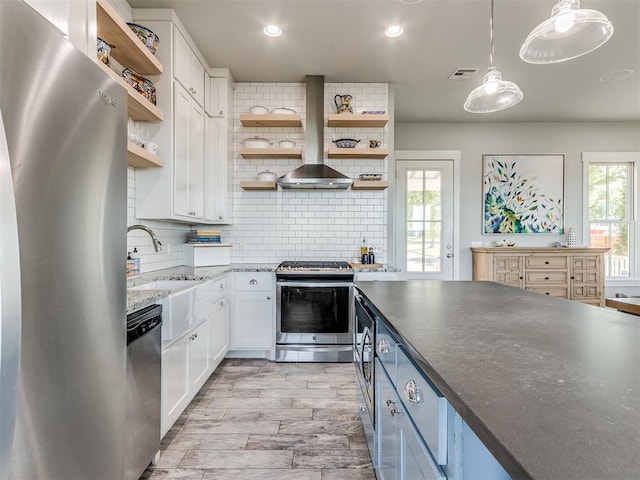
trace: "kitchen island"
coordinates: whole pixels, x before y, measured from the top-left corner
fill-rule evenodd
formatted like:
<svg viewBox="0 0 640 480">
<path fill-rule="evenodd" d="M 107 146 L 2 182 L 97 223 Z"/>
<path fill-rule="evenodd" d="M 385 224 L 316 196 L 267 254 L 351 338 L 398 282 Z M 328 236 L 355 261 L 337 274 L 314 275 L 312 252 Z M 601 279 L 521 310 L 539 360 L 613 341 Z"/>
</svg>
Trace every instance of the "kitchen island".
<svg viewBox="0 0 640 480">
<path fill-rule="evenodd" d="M 440 391 L 512 478 L 529 478 L 543 480 L 596 479 L 629 480 L 640 478 L 640 324 L 630 315 L 526 291 L 490 282 L 441 282 L 420 280 L 400 282 L 358 282 L 357 287 L 377 308 L 416 364 Z"/>
</svg>

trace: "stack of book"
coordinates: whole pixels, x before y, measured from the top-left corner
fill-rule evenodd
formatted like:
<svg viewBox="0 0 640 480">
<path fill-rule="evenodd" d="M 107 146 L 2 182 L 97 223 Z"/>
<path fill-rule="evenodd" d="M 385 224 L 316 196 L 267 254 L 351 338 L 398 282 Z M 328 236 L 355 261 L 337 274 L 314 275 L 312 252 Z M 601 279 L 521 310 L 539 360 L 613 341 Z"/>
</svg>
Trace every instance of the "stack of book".
<svg viewBox="0 0 640 480">
<path fill-rule="evenodd" d="M 188 233 L 187 239 L 188 243 L 197 244 L 210 244 L 212 243 L 217 244 L 221 243 L 221 231 L 205 230 L 193 230 Z"/>
</svg>

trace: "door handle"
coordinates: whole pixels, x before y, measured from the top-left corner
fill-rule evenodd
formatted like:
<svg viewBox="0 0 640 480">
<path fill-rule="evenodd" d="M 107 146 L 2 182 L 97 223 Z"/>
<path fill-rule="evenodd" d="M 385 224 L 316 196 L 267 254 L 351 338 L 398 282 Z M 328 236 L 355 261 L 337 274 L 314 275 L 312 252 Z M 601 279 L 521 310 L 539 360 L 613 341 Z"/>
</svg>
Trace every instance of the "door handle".
<svg viewBox="0 0 640 480">
<path fill-rule="evenodd" d="M 448 253 L 447 255 L 446 253 L 446 258 L 453 258 L 453 254 L 452 253 Z"/>
</svg>

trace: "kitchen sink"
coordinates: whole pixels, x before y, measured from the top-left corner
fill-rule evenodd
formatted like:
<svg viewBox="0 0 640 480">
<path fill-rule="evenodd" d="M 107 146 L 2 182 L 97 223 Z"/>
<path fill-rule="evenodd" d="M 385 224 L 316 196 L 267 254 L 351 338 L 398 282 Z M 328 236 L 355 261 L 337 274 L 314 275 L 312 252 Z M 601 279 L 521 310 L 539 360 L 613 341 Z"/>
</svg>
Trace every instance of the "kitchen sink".
<svg viewBox="0 0 640 480">
<path fill-rule="evenodd" d="M 128 290 L 162 290 L 169 291 L 171 295 L 187 289 L 204 282 L 203 280 L 157 280 L 152 282 L 128 288 Z"/>
</svg>

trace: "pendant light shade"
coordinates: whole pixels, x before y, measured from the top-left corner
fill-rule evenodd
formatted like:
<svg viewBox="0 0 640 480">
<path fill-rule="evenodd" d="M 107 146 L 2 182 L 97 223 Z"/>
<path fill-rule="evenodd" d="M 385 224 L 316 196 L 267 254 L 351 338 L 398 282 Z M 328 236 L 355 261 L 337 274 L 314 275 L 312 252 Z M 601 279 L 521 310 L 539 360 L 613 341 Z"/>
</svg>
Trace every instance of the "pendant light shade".
<svg viewBox="0 0 640 480">
<path fill-rule="evenodd" d="M 520 50 L 521 59 L 529 63 L 540 64 L 557 63 L 570 60 L 590 52 L 604 44 L 612 35 L 614 30 L 611 22 L 599 11 L 584 9 L 580 9 L 580 0 L 559 0 L 557 4 L 553 7 L 551 17 L 538 25 L 528 36 Z"/>
<path fill-rule="evenodd" d="M 464 109 L 471 113 L 489 113 L 499 111 L 515 105 L 523 99 L 523 93 L 515 82 L 502 80 L 502 75 L 493 65 L 484 76 L 482 85 L 474 89 L 468 96 L 464 104 Z"/>
<path fill-rule="evenodd" d="M 474 89 L 468 96 L 464 104 L 464 108 L 467 112 L 474 113 L 490 113 L 506 109 L 519 103 L 523 98 L 523 93 L 517 85 L 513 82 L 503 80 L 502 75 L 493 64 L 493 53 L 494 49 L 493 34 L 493 16 L 494 2 L 491 0 L 490 29 L 490 66 L 487 73 L 484 75 L 482 85 Z"/>
</svg>

